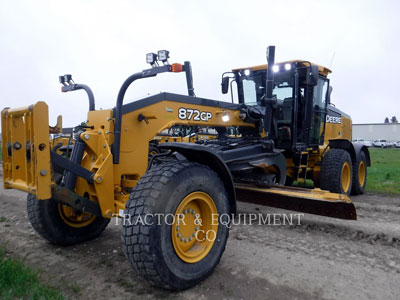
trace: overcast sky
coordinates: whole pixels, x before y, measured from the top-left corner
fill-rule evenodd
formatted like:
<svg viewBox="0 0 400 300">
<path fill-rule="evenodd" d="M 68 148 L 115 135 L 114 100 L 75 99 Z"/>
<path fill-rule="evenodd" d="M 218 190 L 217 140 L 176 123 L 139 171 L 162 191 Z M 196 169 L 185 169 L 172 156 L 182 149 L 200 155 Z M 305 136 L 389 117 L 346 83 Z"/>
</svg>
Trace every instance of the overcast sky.
<svg viewBox="0 0 400 300">
<path fill-rule="evenodd" d="M 203 1 L 94 1 L 40 1 L 13 1 L 1 0 L 0 21 L 0 106 L 24 106 L 43 99 L 49 104 L 51 125 L 55 124 L 57 115 L 63 114 L 64 126 L 72 126 L 86 119 L 88 106 L 86 94 L 82 91 L 61 94 L 57 76 L 68 73 L 72 74 L 75 82 L 88 84 L 95 93 L 97 108 L 114 108 L 120 84 L 131 74 L 146 68 L 145 54 L 162 49 L 170 50 L 170 62 L 192 61 L 195 91 L 198 96 L 230 102 L 230 96 L 220 94 L 221 74 L 233 68 L 262 64 L 266 63 L 265 52 L 268 45 L 276 45 L 276 60 L 304 59 L 333 68 L 330 77 L 333 88 L 332 103 L 353 117 L 353 123 L 383 122 L 386 116 L 400 118 L 399 73 L 400 1 Z M 133 100 L 162 91 L 186 93 L 185 78 L 183 74 L 162 74 L 154 78 L 138 81 L 129 89 L 126 99 Z"/>
</svg>

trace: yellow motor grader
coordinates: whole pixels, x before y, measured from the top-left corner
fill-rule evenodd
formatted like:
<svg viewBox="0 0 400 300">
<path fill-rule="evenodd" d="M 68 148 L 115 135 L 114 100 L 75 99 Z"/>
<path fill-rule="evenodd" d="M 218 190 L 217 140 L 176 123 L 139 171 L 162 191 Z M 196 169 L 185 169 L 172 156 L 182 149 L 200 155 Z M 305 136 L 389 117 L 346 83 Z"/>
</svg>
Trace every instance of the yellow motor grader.
<svg viewBox="0 0 400 300">
<path fill-rule="evenodd" d="M 301 60 L 279 63 L 274 63 L 275 47 L 269 46 L 267 53 L 268 65 L 233 70 L 222 77 L 222 92 L 227 93 L 230 81 L 236 82 L 238 104 L 195 97 L 190 63 L 168 64 L 168 51 L 147 54 L 147 61 L 152 67 L 129 76 L 119 90 L 115 107 L 111 109 L 96 110 L 93 94 L 88 86 L 74 83 L 70 75 L 61 76 L 62 91 L 86 90 L 89 98 L 87 121 L 74 128 L 73 143 L 65 143 L 65 137 L 57 144 L 49 142 L 49 135 L 60 131 L 61 124 L 49 129 L 47 104 L 43 102 L 21 108 L 4 108 L 1 113 L 4 187 L 29 192 L 27 200 L 28 215 L 33 228 L 50 243 L 65 246 L 83 242 L 99 236 L 113 217 L 123 216 L 122 238 L 124 251 L 133 268 L 156 286 L 179 290 L 191 287 L 210 275 L 221 259 L 228 238 L 229 226 L 224 226 L 217 217 L 236 214 L 236 201 L 245 201 L 343 219 L 356 219 L 355 208 L 348 196 L 350 192 L 362 193 L 365 187 L 367 167 L 370 163 L 368 149 L 351 141 L 351 122 L 349 117 L 330 105 L 329 69 Z M 129 103 L 123 104 L 127 88 L 137 80 L 155 76 L 167 72 L 185 72 L 188 95 L 162 93 Z M 148 162 L 149 142 L 163 131 L 176 125 L 212 127 L 218 132 L 217 138 L 191 143 L 163 143 L 158 146 L 163 151 Z M 288 186 L 292 181 L 312 179 L 317 189 L 303 189 Z M 233 137 L 228 128 L 236 127 L 237 133 Z"/>
</svg>

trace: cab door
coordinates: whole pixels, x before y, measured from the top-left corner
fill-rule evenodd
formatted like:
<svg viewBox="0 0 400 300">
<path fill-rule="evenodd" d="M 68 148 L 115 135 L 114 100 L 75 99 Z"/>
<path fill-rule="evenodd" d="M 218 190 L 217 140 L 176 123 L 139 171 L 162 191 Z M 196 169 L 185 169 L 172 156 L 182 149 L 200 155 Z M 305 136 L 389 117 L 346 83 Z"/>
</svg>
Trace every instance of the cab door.
<svg viewBox="0 0 400 300">
<path fill-rule="evenodd" d="M 311 121 L 309 135 L 308 146 L 317 146 L 323 144 L 324 139 L 325 125 L 327 109 L 327 95 L 329 83 L 329 79 L 320 76 L 318 80 L 318 84 L 313 88 L 312 106 L 311 115 Z"/>
</svg>

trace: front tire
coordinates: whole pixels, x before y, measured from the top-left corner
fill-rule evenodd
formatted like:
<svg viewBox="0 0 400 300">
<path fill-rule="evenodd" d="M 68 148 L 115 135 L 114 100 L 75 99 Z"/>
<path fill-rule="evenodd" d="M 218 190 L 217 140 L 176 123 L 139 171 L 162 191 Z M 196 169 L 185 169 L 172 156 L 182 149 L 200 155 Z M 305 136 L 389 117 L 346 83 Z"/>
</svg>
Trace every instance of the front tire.
<svg viewBox="0 0 400 300">
<path fill-rule="evenodd" d="M 68 246 L 88 241 L 97 237 L 105 230 L 110 220 L 102 217 L 98 217 L 84 212 L 81 213 L 68 206 L 51 199 L 45 200 L 39 200 L 33 195 L 29 194 L 27 198 L 27 207 L 29 220 L 32 226 L 38 234 L 53 244 L 63 246 Z"/>
<path fill-rule="evenodd" d="M 218 175 L 206 166 L 189 162 L 168 162 L 155 166 L 143 175 L 134 189 L 126 206 L 122 237 L 124 244 L 124 252 L 135 271 L 156 286 L 176 290 L 183 290 L 194 286 L 211 274 L 219 262 L 224 251 L 229 233 L 228 227 L 218 223 L 218 219 L 213 219 L 212 213 L 218 216 L 229 213 L 229 206 L 228 197 L 223 184 Z M 207 231 L 211 233 L 210 241 L 206 237 Z M 165 216 L 175 217 L 166 222 Z M 201 224 L 196 224 L 195 219 L 201 219 Z M 161 221 L 156 217 L 161 215 Z M 180 221 L 178 215 L 184 218 Z M 129 216 L 129 222 L 125 219 Z"/>
<path fill-rule="evenodd" d="M 326 190 L 335 193 L 339 193 L 349 195 L 351 191 L 352 183 L 352 163 L 350 155 L 347 150 L 341 149 L 330 149 L 322 159 L 320 179 L 320 185 L 321 189 Z"/>
</svg>

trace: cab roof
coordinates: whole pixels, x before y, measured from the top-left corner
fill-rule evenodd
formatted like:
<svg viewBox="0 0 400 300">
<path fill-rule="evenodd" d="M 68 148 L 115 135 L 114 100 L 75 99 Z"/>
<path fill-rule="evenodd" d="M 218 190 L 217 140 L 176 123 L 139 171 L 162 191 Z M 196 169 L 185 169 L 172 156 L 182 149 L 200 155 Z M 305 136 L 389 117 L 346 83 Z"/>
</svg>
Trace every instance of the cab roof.
<svg viewBox="0 0 400 300">
<path fill-rule="evenodd" d="M 253 71 L 265 70 L 268 69 L 268 64 L 262 64 L 264 65 L 259 65 L 250 67 L 240 68 L 233 69 L 232 71 L 238 71 L 242 70 L 249 69 Z M 328 68 L 325 67 L 311 62 L 311 65 L 317 66 L 318 68 L 319 73 L 323 76 L 329 76 L 327 75 L 333 72 Z M 294 63 L 299 63 L 304 66 L 309 66 L 308 61 L 302 60 L 288 60 L 290 61 L 277 62 L 276 65 L 283 65 L 287 63 L 293 64 Z"/>
</svg>

